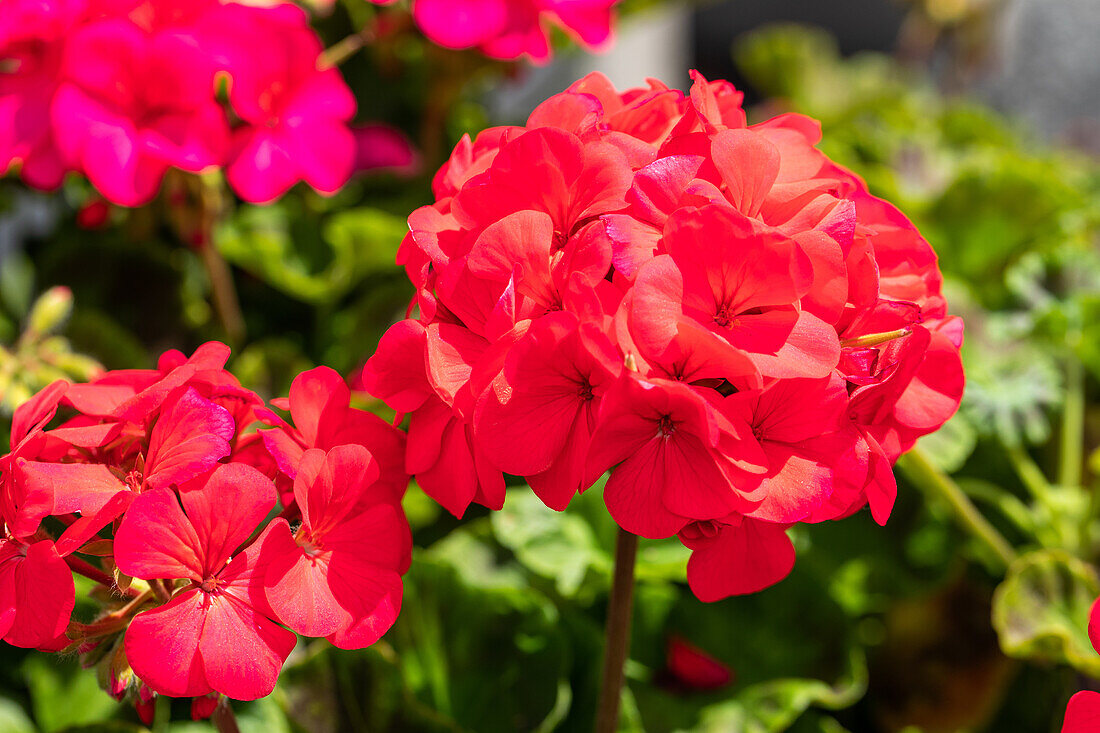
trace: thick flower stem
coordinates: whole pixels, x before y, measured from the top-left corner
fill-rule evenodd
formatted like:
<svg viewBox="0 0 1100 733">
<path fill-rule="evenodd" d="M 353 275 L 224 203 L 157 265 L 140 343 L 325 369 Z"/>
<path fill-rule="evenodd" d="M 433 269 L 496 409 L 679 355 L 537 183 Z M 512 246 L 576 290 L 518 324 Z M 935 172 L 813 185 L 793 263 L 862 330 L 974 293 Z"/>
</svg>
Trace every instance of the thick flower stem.
<svg viewBox="0 0 1100 733">
<path fill-rule="evenodd" d="M 222 696 L 210 718 L 215 728 L 218 733 L 240 733 L 239 727 L 228 698 Z"/>
<path fill-rule="evenodd" d="M 900 458 L 897 464 L 917 486 L 944 499 L 953 511 L 957 522 L 974 537 L 984 543 L 998 558 L 1006 569 L 1017 558 L 1016 552 L 1008 542 L 984 517 L 957 484 L 930 461 L 921 448 L 917 447 Z"/>
<path fill-rule="evenodd" d="M 621 693 L 624 681 L 624 667 L 629 651 L 631 617 L 634 583 L 634 569 L 639 537 L 620 528 L 617 534 L 614 572 L 606 622 L 602 678 L 595 729 L 596 733 L 612 733 L 617 729 L 620 710 Z"/>
</svg>

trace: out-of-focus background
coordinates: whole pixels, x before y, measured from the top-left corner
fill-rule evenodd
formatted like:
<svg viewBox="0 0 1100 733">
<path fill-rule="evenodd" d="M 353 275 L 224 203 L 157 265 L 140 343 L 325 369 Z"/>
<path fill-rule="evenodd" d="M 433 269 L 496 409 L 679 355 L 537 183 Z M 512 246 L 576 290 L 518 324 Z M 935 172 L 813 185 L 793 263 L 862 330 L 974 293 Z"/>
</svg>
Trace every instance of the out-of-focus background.
<svg viewBox="0 0 1100 733">
<path fill-rule="evenodd" d="M 939 253 L 952 311 L 966 317 L 968 389 L 960 415 L 924 443 L 939 478 L 958 488 L 1018 550 L 1022 559 L 1006 571 L 961 529 L 948 504 L 902 480 L 898 506 L 886 529 L 866 516 L 796 530 L 799 563 L 789 579 L 764 593 L 708 605 L 694 599 L 684 586 L 684 553 L 677 543 L 642 543 L 624 731 L 1035 732 L 1057 731 L 1070 693 L 1099 686 L 1100 662 L 1083 630 L 1088 607 L 1100 592 L 1095 566 L 1100 417 L 1100 4 L 1093 0 L 750 0 L 697 3 L 624 0 L 613 49 L 595 57 L 557 37 L 555 61 L 546 67 L 503 63 L 431 46 L 408 23 L 379 38 L 341 65 L 364 119 L 403 130 L 418 152 L 419 170 L 363 174 L 330 199 L 300 187 L 268 207 L 229 200 L 214 240 L 235 281 L 247 330 L 237 340 L 231 369 L 265 397 L 284 395 L 293 375 L 320 362 L 352 375 L 408 301 L 411 287 L 393 261 L 410 210 L 430 201 L 430 177 L 461 136 L 492 124 L 521 123 L 536 104 L 591 70 L 604 71 L 621 89 L 654 77 L 686 90 L 691 67 L 744 89 L 751 123 L 786 110 L 820 119 L 824 150 L 909 215 Z M 502 512 L 452 520 L 413 486 L 406 503 L 418 550 L 400 621 L 381 643 L 360 653 L 334 653 L 322 640 L 296 650 L 273 698 L 241 707 L 242 731 L 587 731 L 592 718 L 614 530 L 595 490 L 578 499 L 566 514 L 551 514 L 527 491 L 514 491 Z M 160 352 L 226 336 L 213 313 L 208 275 L 171 222 L 165 198 L 133 211 L 106 204 L 85 181 L 69 179 L 58 193 L 35 193 L 10 174 L 0 184 L 0 423 L 18 403 L 59 375 L 82 380 L 98 369 L 151 366 Z M 0 733 L 140 730 L 135 715 L 100 692 L 94 675 L 66 660 L 4 646 L 0 651 Z M 358 0 L 344 0 L 314 22 L 327 45 L 336 43 L 385 12 Z"/>
</svg>

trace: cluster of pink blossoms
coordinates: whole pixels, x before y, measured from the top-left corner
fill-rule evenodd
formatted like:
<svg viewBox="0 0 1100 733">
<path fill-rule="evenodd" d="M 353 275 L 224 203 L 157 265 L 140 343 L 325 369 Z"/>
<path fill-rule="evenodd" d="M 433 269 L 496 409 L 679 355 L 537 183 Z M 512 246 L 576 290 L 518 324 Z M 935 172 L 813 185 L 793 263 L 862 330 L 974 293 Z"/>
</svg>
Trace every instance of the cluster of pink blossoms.
<svg viewBox="0 0 1100 733">
<path fill-rule="evenodd" d="M 452 49 L 475 48 L 489 57 L 501 59 L 515 59 L 525 55 L 539 63 L 547 62 L 552 54 L 546 29 L 551 24 L 560 27 L 581 44 L 590 48 L 602 46 L 610 39 L 614 7 L 622 0 L 412 0 L 412 14 L 418 27 L 434 43 Z M 370 0 L 378 5 L 392 5 L 398 0 Z"/>
<path fill-rule="evenodd" d="M 218 694 L 245 701 L 270 694 L 298 635 L 326 638 L 340 648 L 362 648 L 375 642 L 394 622 L 401 607 L 402 577 L 411 560 L 411 534 L 400 505 L 408 477 L 400 464 L 405 435 L 372 414 L 350 407 L 350 391 L 338 374 L 322 366 L 296 378 L 288 398 L 272 403 L 289 411 L 293 424 L 286 422 L 224 369 L 229 348 L 210 342 L 187 358 L 178 352 L 166 352 L 155 370 L 110 371 L 89 384 L 54 383 L 15 412 L 10 453 L 0 458 L 0 514 L 6 531 L 0 542 L 0 636 L 15 646 L 79 653 L 86 666 L 101 666 L 111 694 L 148 706 L 152 694 L 199 698 L 195 710 L 208 715 Z M 104 608 L 96 618 L 74 620 L 74 571 L 100 583 L 93 596 Z M 59 411 L 71 416 L 49 429 Z"/>
<path fill-rule="evenodd" d="M 677 536 L 693 553 L 686 572 L 694 594 L 706 601 L 759 590 L 786 576 L 795 558 L 786 530 L 791 524 L 841 518 L 868 504 L 875 521 L 886 522 L 897 492 L 890 465 L 920 437 L 936 429 L 954 413 L 962 396 L 961 320 L 947 315 L 934 251 L 904 216 L 814 147 L 821 135 L 816 121 L 790 113 L 749 127 L 738 92 L 727 82 L 709 83 L 696 73 L 689 96 L 655 83 L 619 94 L 603 76 L 591 75 L 539 106 L 524 127 L 492 128 L 461 142 L 434 180 L 435 203 L 413 213 L 399 257 L 417 291 L 408 318 L 390 328 L 362 373 L 362 387 L 409 417 L 406 469 L 430 495 L 458 517 L 474 502 L 498 510 L 505 499 L 505 474 L 522 476 L 549 507 L 559 510 L 611 469 L 603 494 L 610 515 L 625 530 L 650 539 Z"/>
<path fill-rule="evenodd" d="M 348 125 L 356 111 L 356 100 L 337 70 L 319 67 L 321 44 L 304 11 L 291 4 L 257 7 L 214 0 L 5 0 L 0 19 L 0 172 L 17 163 L 27 184 L 44 189 L 56 188 L 68 171 L 83 173 L 109 201 L 130 207 L 147 203 L 155 196 L 165 172 L 174 167 L 193 173 L 224 166 L 230 185 L 247 201 L 270 202 L 302 179 L 320 192 L 333 193 L 346 182 L 356 166 L 357 135 L 391 149 L 393 133 L 373 127 L 356 133 Z M 222 79 L 228 81 L 228 107 L 219 99 L 218 88 Z"/>
</svg>

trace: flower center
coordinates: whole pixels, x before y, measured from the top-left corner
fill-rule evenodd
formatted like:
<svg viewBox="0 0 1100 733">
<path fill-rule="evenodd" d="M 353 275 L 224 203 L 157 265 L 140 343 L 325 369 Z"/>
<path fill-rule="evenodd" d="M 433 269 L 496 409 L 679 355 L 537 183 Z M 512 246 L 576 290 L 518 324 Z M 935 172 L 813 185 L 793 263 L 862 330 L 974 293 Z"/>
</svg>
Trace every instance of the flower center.
<svg viewBox="0 0 1100 733">
<path fill-rule="evenodd" d="M 665 437 L 669 437 L 673 432 L 675 428 L 673 421 L 670 415 L 665 415 L 660 418 L 658 425 L 660 434 Z"/>
<path fill-rule="evenodd" d="M 212 576 L 204 579 L 200 586 L 201 590 L 207 593 L 212 593 L 218 588 L 218 579 Z"/>
<path fill-rule="evenodd" d="M 592 387 L 587 381 L 582 381 L 578 389 L 578 396 L 583 401 L 591 401 L 594 397 Z"/>
<path fill-rule="evenodd" d="M 736 313 L 733 312 L 729 305 L 723 304 L 718 310 L 714 317 L 714 322 L 724 328 L 730 328 L 736 321 Z"/>
</svg>

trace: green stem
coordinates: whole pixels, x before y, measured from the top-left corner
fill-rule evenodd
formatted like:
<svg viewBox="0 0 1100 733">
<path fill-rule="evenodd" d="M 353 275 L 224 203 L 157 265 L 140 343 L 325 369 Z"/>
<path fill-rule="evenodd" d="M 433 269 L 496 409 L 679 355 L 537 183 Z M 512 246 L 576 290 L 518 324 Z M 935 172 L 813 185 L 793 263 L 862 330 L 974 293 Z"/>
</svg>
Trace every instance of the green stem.
<svg viewBox="0 0 1100 733">
<path fill-rule="evenodd" d="M 961 489 L 949 476 L 933 465 L 922 449 L 918 447 L 901 457 L 897 463 L 911 481 L 924 490 L 945 500 L 953 511 L 957 522 L 974 537 L 987 546 L 997 557 L 1006 569 L 1016 558 L 1016 552 L 1000 532 L 987 521 Z"/>
<path fill-rule="evenodd" d="M 620 528 L 617 536 L 614 572 L 606 622 L 602 677 L 595 729 L 596 733 L 613 733 L 617 730 L 620 711 L 622 689 L 624 682 L 624 666 L 629 653 L 630 632 L 634 582 L 634 570 L 639 537 Z"/>
<path fill-rule="evenodd" d="M 1056 523 L 1060 513 L 1052 494 L 1052 488 L 1044 473 L 1025 449 L 1018 445 L 1010 445 L 1005 444 L 1004 448 L 1012 466 L 1026 488 L 1038 503 L 1044 507 L 1050 516 Z"/>
<path fill-rule="evenodd" d="M 152 733 L 168 733 L 170 724 L 171 714 L 171 698 L 163 695 L 157 695 L 155 699 L 154 716 L 152 727 Z"/>
<path fill-rule="evenodd" d="M 1083 451 L 1085 412 L 1085 374 L 1081 361 L 1071 354 L 1068 358 L 1066 368 L 1067 391 L 1063 414 L 1061 434 L 1061 448 L 1059 472 L 1059 484 L 1063 486 L 1080 486 L 1082 482 Z"/>
</svg>

